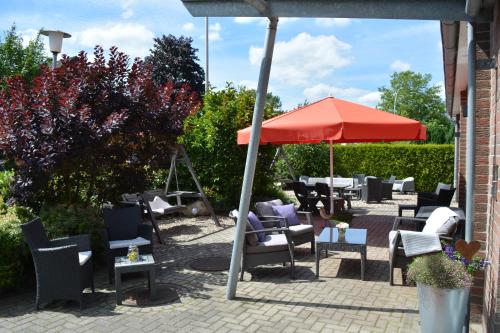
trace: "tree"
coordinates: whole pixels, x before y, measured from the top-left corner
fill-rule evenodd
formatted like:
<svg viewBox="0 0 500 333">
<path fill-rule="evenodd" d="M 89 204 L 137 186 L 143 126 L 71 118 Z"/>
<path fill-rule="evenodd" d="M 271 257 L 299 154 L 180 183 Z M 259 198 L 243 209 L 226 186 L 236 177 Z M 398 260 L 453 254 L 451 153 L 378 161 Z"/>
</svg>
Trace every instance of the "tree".
<svg viewBox="0 0 500 333">
<path fill-rule="evenodd" d="M 145 58 L 146 63 L 152 65 L 153 80 L 159 85 L 163 85 L 168 82 L 173 82 L 176 88 L 185 84 L 189 85 L 192 91 L 196 92 L 201 96 L 204 92 L 204 70 L 198 63 L 199 59 L 196 54 L 198 50 L 192 47 L 192 38 L 182 36 L 178 38 L 172 35 L 164 36 L 160 38 L 155 38 L 153 49 L 150 50 L 150 55 Z"/>
<path fill-rule="evenodd" d="M 451 143 L 453 139 L 453 126 L 450 120 L 445 113 L 445 105 L 440 96 L 441 87 L 437 85 L 431 85 L 432 76 L 429 74 L 423 74 L 410 71 L 404 71 L 391 74 L 390 87 L 381 86 L 378 90 L 382 93 L 380 102 L 377 107 L 380 109 L 393 113 L 394 108 L 397 114 L 420 121 L 428 127 L 428 142 L 435 143 Z"/>
<path fill-rule="evenodd" d="M 129 58 L 112 46 L 107 63 L 102 47 L 95 47 L 94 62 L 89 62 L 84 52 L 73 58 L 64 57 L 60 68 L 54 70 L 44 67 L 30 86 L 19 77 L 14 77 L 6 81 L 9 93 L 0 92 L 0 148 L 6 158 L 15 163 L 14 196 L 22 204 L 37 208 L 43 202 L 99 204 L 106 201 L 114 201 L 122 192 L 141 191 L 144 187 L 148 167 L 165 166 L 169 150 L 182 132 L 184 119 L 200 105 L 199 97 L 185 86 L 175 89 L 172 83 L 158 87 L 151 78 L 151 68 L 137 59 L 129 66 Z"/>
<path fill-rule="evenodd" d="M 40 66 L 46 63 L 47 59 L 44 53 L 43 45 L 38 34 L 35 39 L 31 40 L 25 48 L 23 45 L 23 38 L 17 33 L 15 25 L 13 25 L 9 30 L 5 32 L 4 39 L 0 41 L 0 89 L 5 89 L 6 85 L 6 79 L 13 76 L 18 75 L 22 76 L 26 82 L 31 82 L 34 77 L 40 72 Z"/>
<path fill-rule="evenodd" d="M 226 88 L 218 91 L 212 90 L 204 96 L 203 108 L 199 112 L 188 117 L 185 123 L 185 133 L 182 139 L 185 146 L 208 196 L 213 200 L 218 209 L 227 209 L 237 207 L 239 202 L 247 151 L 247 145 L 237 145 L 237 131 L 251 125 L 255 98 L 255 90 L 249 90 L 243 87 L 237 89 L 229 84 Z M 274 197 L 277 193 L 274 183 L 274 172 L 269 168 L 275 153 L 275 147 L 268 145 L 260 147 L 253 187 L 253 199 Z M 267 119 L 277 114 L 275 107 L 281 105 L 278 97 L 268 94 L 263 118 Z"/>
</svg>

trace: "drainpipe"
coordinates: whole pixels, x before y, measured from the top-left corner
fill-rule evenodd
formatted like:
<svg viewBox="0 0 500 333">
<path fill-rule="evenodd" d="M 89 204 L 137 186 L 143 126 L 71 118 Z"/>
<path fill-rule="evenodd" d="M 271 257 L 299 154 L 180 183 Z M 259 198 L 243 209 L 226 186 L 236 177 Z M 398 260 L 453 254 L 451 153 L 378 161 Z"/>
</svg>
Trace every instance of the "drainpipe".
<svg viewBox="0 0 500 333">
<path fill-rule="evenodd" d="M 458 185 L 458 167 L 459 153 L 459 149 L 460 133 L 458 117 L 457 117 L 453 120 L 455 132 L 454 135 L 454 171 L 453 188 L 457 189 Z M 455 190 L 455 202 L 458 202 L 459 200 L 458 190 L 457 190 Z"/>
<path fill-rule="evenodd" d="M 467 98 L 467 114 L 466 129 L 467 133 L 466 150 L 466 213 L 465 236 L 465 241 L 470 242 L 473 237 L 474 190 L 475 176 L 475 120 L 476 84 L 476 58 L 475 49 L 474 28 L 470 21 L 467 25 L 468 50 L 467 83 L 468 81 Z"/>
<path fill-rule="evenodd" d="M 248 148 L 240 202 L 238 212 L 239 212 L 235 229 L 235 237 L 233 245 L 230 268 L 227 285 L 226 297 L 230 300 L 235 298 L 238 277 L 241 267 L 243 243 L 245 240 L 245 233 L 255 171 L 265 104 L 267 93 L 276 33 L 278 21 L 278 17 L 270 17 L 265 42 L 263 58 L 261 64 L 258 83 L 249 144 Z"/>
</svg>

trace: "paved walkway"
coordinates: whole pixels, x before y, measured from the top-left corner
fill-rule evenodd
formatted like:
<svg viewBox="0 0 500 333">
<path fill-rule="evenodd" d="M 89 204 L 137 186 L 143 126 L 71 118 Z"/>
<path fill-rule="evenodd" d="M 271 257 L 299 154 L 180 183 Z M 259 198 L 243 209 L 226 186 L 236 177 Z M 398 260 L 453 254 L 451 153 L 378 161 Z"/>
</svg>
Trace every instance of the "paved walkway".
<svg viewBox="0 0 500 333">
<path fill-rule="evenodd" d="M 416 288 L 397 285 L 390 288 L 388 281 L 388 264 L 387 235 L 392 225 L 393 218 L 397 213 L 397 203 L 408 203 L 414 201 L 416 196 L 396 195 L 395 200 L 368 205 L 359 201 L 352 202 L 355 213 L 363 215 L 355 217 L 351 227 L 368 228 L 368 259 L 366 271 L 366 281 L 360 281 L 359 254 L 335 253 L 321 260 L 319 280 L 314 277 L 314 257 L 308 254 L 309 246 L 305 245 L 297 248 L 296 280 L 289 280 L 288 268 L 279 265 L 257 268 L 245 275 L 245 281 L 238 283 L 237 299 L 232 301 L 225 300 L 227 272 L 204 273 L 191 269 L 189 263 L 195 258 L 215 256 L 230 256 L 234 227 L 226 227 L 202 237 L 193 237 L 187 241 L 170 240 L 166 246 L 155 246 L 155 257 L 158 263 L 157 276 L 161 286 L 173 289 L 179 296 L 178 300 L 167 304 L 145 307 L 125 305 L 116 307 L 113 286 L 107 284 L 104 271 L 96 272 L 96 294 L 85 294 L 86 307 L 81 312 L 74 303 L 56 302 L 44 307 L 43 311 L 35 312 L 33 306 L 34 290 L 2 299 L 0 303 L 0 332 L 118 332 L 141 331 L 182 332 L 382 332 L 419 332 Z M 145 281 L 140 275 L 125 280 L 125 285 L 130 289 L 144 285 Z M 402 283 L 399 271 L 396 275 L 396 284 Z"/>
</svg>

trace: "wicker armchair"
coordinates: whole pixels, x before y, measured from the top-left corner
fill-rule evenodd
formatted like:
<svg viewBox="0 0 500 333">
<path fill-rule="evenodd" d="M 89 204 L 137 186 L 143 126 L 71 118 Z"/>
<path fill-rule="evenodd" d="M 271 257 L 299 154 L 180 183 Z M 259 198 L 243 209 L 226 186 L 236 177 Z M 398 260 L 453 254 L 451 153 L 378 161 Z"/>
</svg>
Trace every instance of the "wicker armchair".
<svg viewBox="0 0 500 333">
<path fill-rule="evenodd" d="M 365 184 L 362 185 L 362 200 L 368 203 L 373 201 L 380 202 L 382 199 L 382 180 L 378 178 L 374 177 L 366 177 Z"/>
<path fill-rule="evenodd" d="M 107 262 L 109 283 L 112 283 L 114 275 L 114 262 L 116 257 L 127 255 L 129 246 L 134 245 L 138 246 L 140 254 L 152 254 L 152 234 L 153 230 L 151 225 L 143 224 L 141 216 L 141 210 L 139 206 L 131 206 L 120 208 L 103 208 L 102 212 L 104 217 L 105 228 L 101 232 L 102 237 L 106 254 Z"/>
<path fill-rule="evenodd" d="M 308 191 L 305 183 L 300 181 L 298 182 L 294 182 L 292 186 L 293 186 L 294 193 L 296 197 L 300 204 L 299 210 L 303 211 L 307 211 L 313 213 L 317 212 L 316 204 L 318 203 L 320 199 L 317 195 L 311 194 Z"/>
<path fill-rule="evenodd" d="M 433 192 L 419 192 L 417 196 L 417 207 L 428 206 L 432 206 L 449 207 L 455 192 L 455 188 L 452 188 L 451 185 L 446 184 L 442 183 L 438 183 L 436 190 Z"/>
<path fill-rule="evenodd" d="M 39 218 L 20 226 L 32 254 L 35 269 L 37 286 L 35 305 L 38 311 L 42 302 L 48 302 L 61 299 L 79 301 L 81 309 L 83 304 L 82 295 L 83 290 L 89 286 L 94 293 L 92 254 L 89 235 L 81 235 L 49 240 L 45 230 Z"/>
<path fill-rule="evenodd" d="M 404 193 L 413 192 L 411 193 L 415 192 L 415 181 L 413 177 L 408 177 L 402 180 L 395 180 L 393 186 L 393 191 Z"/>
<path fill-rule="evenodd" d="M 274 200 L 255 203 L 255 209 L 261 221 L 265 221 L 272 220 L 270 221 L 280 220 L 282 221 L 281 225 L 289 228 L 291 237 L 295 247 L 302 244 L 311 243 L 311 253 L 315 253 L 315 237 L 312 217 L 312 213 L 303 211 L 295 211 L 299 215 L 305 216 L 307 224 L 293 225 L 291 227 L 283 216 L 276 216 L 271 206 L 283 205 L 282 201 L 278 199 Z"/>
<path fill-rule="evenodd" d="M 280 220 L 261 220 L 265 229 L 257 231 L 253 229 L 248 221 L 245 234 L 245 240 L 243 245 L 241 274 L 240 279 L 242 282 L 244 275 L 244 270 L 261 265 L 276 264 L 290 262 L 290 275 L 293 280 L 295 276 L 294 271 L 295 266 L 294 259 L 294 245 L 289 228 L 280 227 Z M 266 232 L 265 241 L 259 242 L 256 235 L 258 232 Z M 238 211 L 234 209 L 229 215 L 237 224 Z"/>
</svg>

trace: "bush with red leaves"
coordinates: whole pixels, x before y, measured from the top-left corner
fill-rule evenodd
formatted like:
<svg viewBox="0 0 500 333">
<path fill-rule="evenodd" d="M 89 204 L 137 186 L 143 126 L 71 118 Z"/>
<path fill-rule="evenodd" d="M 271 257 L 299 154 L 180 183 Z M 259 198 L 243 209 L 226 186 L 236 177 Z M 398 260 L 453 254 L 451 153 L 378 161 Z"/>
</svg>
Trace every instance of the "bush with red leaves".
<svg viewBox="0 0 500 333">
<path fill-rule="evenodd" d="M 93 63 L 89 61 L 83 51 L 75 58 L 64 57 L 61 67 L 53 71 L 43 67 L 40 75 L 34 79 L 32 86 L 27 85 L 18 76 L 7 81 L 7 89 L 0 93 L 0 149 L 4 158 L 15 165 L 14 197 L 21 203 L 36 208 L 43 202 L 98 204 L 117 199 L 120 193 L 144 190 L 148 169 L 163 166 L 168 161 L 169 151 L 182 131 L 184 119 L 200 106 L 200 97 L 186 86 L 174 90 L 172 83 L 159 88 L 152 80 L 151 68 L 137 58 L 130 66 L 129 57 L 112 47 L 107 62 L 102 47 L 95 47 Z"/>
</svg>

